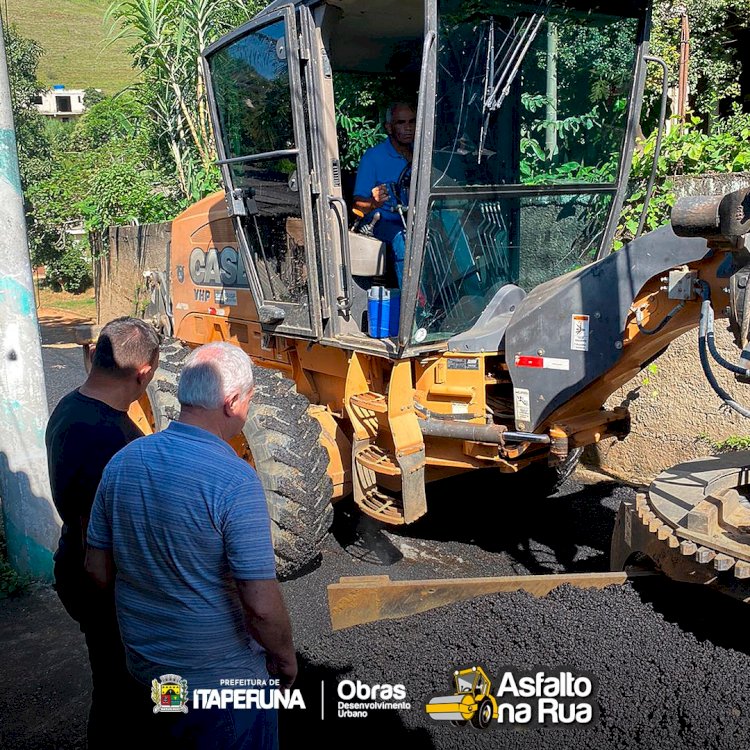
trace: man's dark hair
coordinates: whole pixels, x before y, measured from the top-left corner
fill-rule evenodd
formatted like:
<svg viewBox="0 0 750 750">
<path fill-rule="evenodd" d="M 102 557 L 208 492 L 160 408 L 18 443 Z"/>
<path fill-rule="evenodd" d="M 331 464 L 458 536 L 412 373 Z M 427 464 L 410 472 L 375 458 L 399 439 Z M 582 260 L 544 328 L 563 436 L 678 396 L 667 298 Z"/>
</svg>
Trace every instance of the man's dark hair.
<svg viewBox="0 0 750 750">
<path fill-rule="evenodd" d="M 104 371 L 116 377 L 125 377 L 141 367 L 155 362 L 159 348 L 159 337 L 155 329 L 140 319 L 128 317 L 122 317 L 111 321 L 105 325 L 99 336 L 92 360 L 92 367 Z"/>
</svg>

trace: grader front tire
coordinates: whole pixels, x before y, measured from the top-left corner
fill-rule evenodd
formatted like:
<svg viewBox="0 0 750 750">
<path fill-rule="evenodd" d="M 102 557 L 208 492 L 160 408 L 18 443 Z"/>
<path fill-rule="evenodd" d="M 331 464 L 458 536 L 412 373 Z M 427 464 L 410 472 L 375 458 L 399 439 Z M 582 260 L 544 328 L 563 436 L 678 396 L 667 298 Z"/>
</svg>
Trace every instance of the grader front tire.
<svg viewBox="0 0 750 750">
<path fill-rule="evenodd" d="M 252 455 L 252 461 L 265 490 L 270 514 L 279 575 L 285 578 L 299 573 L 317 557 L 333 518 L 332 498 L 333 486 L 328 473 L 328 453 L 320 442 L 321 426 L 309 413 L 309 401 L 296 391 L 295 384 L 275 370 L 255 365 L 255 392 L 243 432 Z"/>
</svg>

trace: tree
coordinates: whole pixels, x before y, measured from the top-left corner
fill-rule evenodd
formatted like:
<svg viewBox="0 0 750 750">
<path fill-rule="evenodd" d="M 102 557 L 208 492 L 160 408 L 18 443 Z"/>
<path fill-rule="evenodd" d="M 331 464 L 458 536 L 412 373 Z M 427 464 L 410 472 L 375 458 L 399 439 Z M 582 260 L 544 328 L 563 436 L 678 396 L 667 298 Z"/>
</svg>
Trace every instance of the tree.
<svg viewBox="0 0 750 750">
<path fill-rule="evenodd" d="M 37 79 L 37 68 L 43 53 L 43 47 L 37 42 L 23 37 L 19 34 L 15 25 L 3 25 L 4 38 L 10 85 L 12 107 L 15 125 L 22 185 L 25 189 L 32 180 L 48 173 L 49 165 L 50 145 L 45 133 L 44 119 L 34 107 L 34 99 L 43 93 L 44 88 Z"/>
<path fill-rule="evenodd" d="M 747 0 L 657 0 L 654 15 L 655 19 L 652 47 L 656 54 L 664 58 L 670 69 L 670 79 L 676 82 L 678 75 L 680 32 L 680 14 L 683 10 L 687 12 L 691 30 L 691 61 L 689 75 L 692 109 L 708 126 L 719 113 L 719 104 L 726 100 L 737 100 L 740 93 L 741 60 L 738 39 L 741 31 L 750 29 L 750 17 Z M 651 88 L 656 87 L 656 77 Z"/>
<path fill-rule="evenodd" d="M 201 51 L 222 34 L 249 18 L 263 3 L 258 0 L 115 0 L 107 14 L 123 28 L 114 38 L 133 40 L 131 50 L 135 66 L 143 72 L 143 81 L 139 87 L 139 96 L 150 112 L 156 126 L 156 144 L 161 153 L 172 162 L 181 191 L 185 198 L 196 200 L 219 186 L 219 175 L 215 165 L 216 151 L 210 126 L 207 94 L 200 58 Z"/>
</svg>

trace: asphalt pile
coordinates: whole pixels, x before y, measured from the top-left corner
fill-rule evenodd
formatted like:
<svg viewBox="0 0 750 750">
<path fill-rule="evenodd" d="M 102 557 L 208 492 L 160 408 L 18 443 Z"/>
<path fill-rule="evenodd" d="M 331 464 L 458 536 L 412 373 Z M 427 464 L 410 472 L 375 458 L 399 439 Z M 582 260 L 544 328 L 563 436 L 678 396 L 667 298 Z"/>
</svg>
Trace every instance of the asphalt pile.
<svg viewBox="0 0 750 750">
<path fill-rule="evenodd" d="M 294 716 L 294 733 L 301 731 L 343 741 L 359 734 L 408 740 L 411 748 L 574 748 L 578 750 L 747 748 L 750 744 L 750 657 L 747 650 L 748 615 L 744 606 L 708 591 L 655 578 L 597 591 L 564 586 L 539 600 L 523 592 L 477 598 L 398 621 L 381 621 L 333 633 L 327 625 L 322 570 L 286 586 L 303 586 L 308 598 L 301 611 L 296 590 L 287 594 L 297 627 L 296 642 L 302 661 L 300 684 L 308 701 L 308 711 Z M 510 726 L 494 722 L 485 731 L 433 721 L 423 708 L 433 695 L 451 695 L 453 670 L 480 664 L 493 680 L 508 667 L 524 672 L 540 669 L 549 675 L 564 669 L 594 677 L 599 716 L 590 726 Z M 345 679 L 369 684 L 403 683 L 412 709 L 371 711 L 366 718 L 338 718 L 336 684 Z M 281 715 L 282 739 L 289 739 L 292 716 Z M 321 723 L 321 681 L 325 692 Z"/>
</svg>

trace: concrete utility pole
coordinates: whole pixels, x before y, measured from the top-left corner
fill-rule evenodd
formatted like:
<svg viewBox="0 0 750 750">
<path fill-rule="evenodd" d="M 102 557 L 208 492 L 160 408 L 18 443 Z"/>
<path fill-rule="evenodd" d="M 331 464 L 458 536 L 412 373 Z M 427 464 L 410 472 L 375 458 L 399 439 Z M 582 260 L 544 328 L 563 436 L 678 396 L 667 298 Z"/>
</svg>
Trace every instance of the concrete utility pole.
<svg viewBox="0 0 750 750">
<path fill-rule="evenodd" d="M 16 571 L 49 580 L 52 576 L 52 555 L 57 543 L 60 521 L 51 499 L 44 438 L 48 415 L 41 349 L 27 239 L 4 38 L 0 21 L 0 379 L 0 493 L 9 561 Z"/>
</svg>

